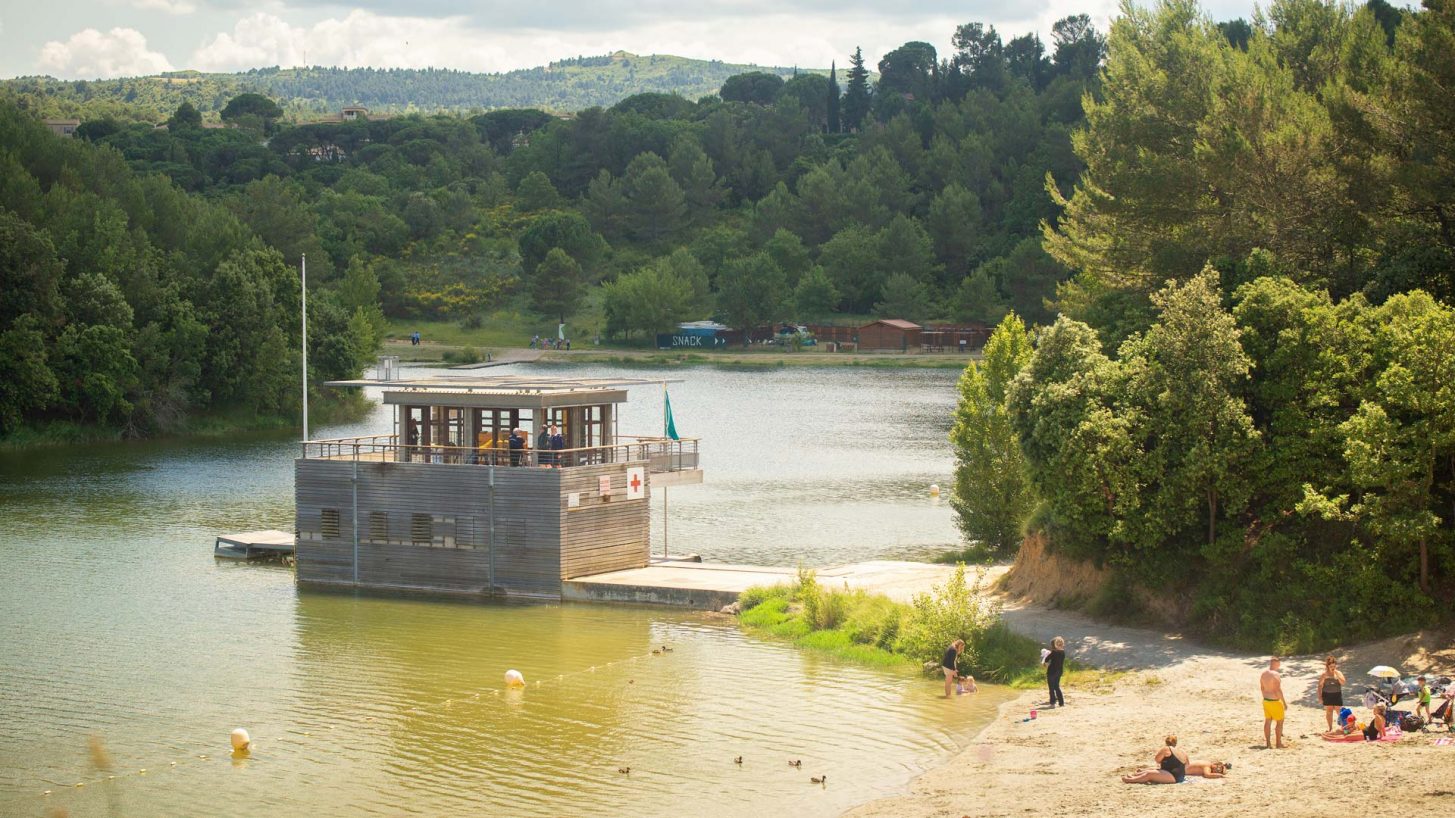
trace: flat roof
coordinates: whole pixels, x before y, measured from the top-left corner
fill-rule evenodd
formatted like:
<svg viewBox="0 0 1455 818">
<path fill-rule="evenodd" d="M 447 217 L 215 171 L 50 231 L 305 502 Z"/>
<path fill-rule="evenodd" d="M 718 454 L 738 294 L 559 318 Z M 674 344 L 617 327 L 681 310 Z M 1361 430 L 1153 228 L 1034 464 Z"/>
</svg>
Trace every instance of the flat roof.
<svg viewBox="0 0 1455 818">
<path fill-rule="evenodd" d="M 683 379 L 597 378 L 574 378 L 533 375 L 472 375 L 450 376 L 437 375 L 417 378 L 401 378 L 392 380 L 360 379 L 324 382 L 328 386 L 361 387 L 370 386 L 396 390 L 454 393 L 461 392 L 478 392 L 509 395 L 561 395 L 574 393 L 611 391 L 630 386 L 681 383 Z"/>
</svg>

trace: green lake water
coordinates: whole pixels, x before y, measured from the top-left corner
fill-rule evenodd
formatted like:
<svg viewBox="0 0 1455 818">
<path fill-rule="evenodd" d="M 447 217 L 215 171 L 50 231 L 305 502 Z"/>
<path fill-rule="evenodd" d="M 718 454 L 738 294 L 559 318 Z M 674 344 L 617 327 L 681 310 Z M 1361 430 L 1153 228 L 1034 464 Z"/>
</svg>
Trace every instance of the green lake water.
<svg viewBox="0 0 1455 818">
<path fill-rule="evenodd" d="M 73 816 L 306 815 L 742 815 L 773 807 L 794 815 L 830 815 L 895 790 L 960 747 L 1006 697 L 1004 690 L 948 701 L 937 698 L 938 684 L 909 672 L 861 668 L 745 636 L 730 619 L 674 609 L 551 604 L 485 605 L 297 592 L 290 569 L 214 562 L 209 549 L 217 532 L 291 526 L 293 442 L 276 436 L 99 446 L 0 453 L 0 816 L 40 816 L 59 808 Z M 834 369 L 756 372 L 571 368 L 570 375 L 685 378 L 671 387 L 678 429 L 703 438 L 705 485 L 671 490 L 670 548 L 722 561 L 826 565 L 859 559 L 922 555 L 955 542 L 950 511 L 927 497 L 929 483 L 948 484 L 952 462 L 945 438 L 956 372 Z M 653 433 L 660 425 L 660 387 L 635 388 L 621 431 Z M 379 412 L 357 425 L 313 430 L 316 437 L 382 432 L 388 424 Z M 228 732 L 239 725 L 251 731 L 257 748 L 246 760 L 229 757 Z M 513 667 L 527 676 L 524 691 L 503 691 L 502 674 Z M 106 759 L 87 751 L 92 738 L 104 744 Z M 826 773 L 827 788 L 807 781 Z"/>
</svg>

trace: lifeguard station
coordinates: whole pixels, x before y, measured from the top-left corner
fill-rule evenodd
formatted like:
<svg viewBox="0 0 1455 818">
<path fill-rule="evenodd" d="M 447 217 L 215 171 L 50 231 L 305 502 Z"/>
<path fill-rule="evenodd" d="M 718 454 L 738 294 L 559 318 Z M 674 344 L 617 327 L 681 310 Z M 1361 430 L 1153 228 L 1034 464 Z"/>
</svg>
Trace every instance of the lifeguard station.
<svg viewBox="0 0 1455 818">
<path fill-rule="evenodd" d="M 636 379 L 582 379 L 508 375 L 407 379 L 381 364 L 380 379 L 330 382 L 331 387 L 383 387 L 383 403 L 394 408 L 391 434 L 304 442 L 295 464 L 297 580 L 303 585 L 491 596 L 560 597 L 563 580 L 647 565 L 649 558 L 649 501 L 653 487 L 702 482 L 697 439 L 621 435 L 617 425 L 629 386 L 661 383 Z M 564 448 L 541 449 L 536 439 L 551 423 L 560 428 Z M 513 429 L 523 430 L 528 446 L 511 449 L 508 438 Z"/>
</svg>

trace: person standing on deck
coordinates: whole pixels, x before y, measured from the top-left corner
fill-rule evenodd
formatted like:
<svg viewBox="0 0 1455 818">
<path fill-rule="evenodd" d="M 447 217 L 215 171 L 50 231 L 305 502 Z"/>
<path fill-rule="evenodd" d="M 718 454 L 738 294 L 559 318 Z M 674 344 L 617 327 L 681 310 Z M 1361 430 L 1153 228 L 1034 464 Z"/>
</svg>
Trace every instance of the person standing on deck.
<svg viewBox="0 0 1455 818">
<path fill-rule="evenodd" d="M 1281 686 L 1281 678 L 1280 673 L 1281 661 L 1279 657 L 1275 656 L 1270 659 L 1268 669 L 1261 674 L 1259 683 L 1263 701 L 1265 745 L 1268 749 L 1275 747 L 1269 730 L 1276 725 L 1276 747 L 1282 750 L 1285 746 L 1282 739 L 1284 721 L 1287 705 Z"/>
<path fill-rule="evenodd" d="M 549 453 L 551 449 L 551 441 L 550 428 L 547 426 L 543 426 L 538 435 L 535 444 L 538 464 L 544 466 L 550 466 L 552 461 L 552 457 Z"/>
<path fill-rule="evenodd" d="M 561 432 L 560 428 L 553 423 L 550 428 L 551 433 L 550 440 L 550 447 L 553 451 L 552 458 L 553 465 L 559 468 L 564 465 L 563 461 L 566 456 L 558 453 L 563 451 L 566 447 L 565 439 Z"/>
<path fill-rule="evenodd" d="M 1065 641 L 1063 637 L 1057 635 L 1051 642 L 1052 648 L 1043 661 L 1047 668 L 1047 680 L 1049 695 L 1048 708 L 1054 709 L 1058 705 L 1064 708 L 1065 702 L 1060 686 L 1060 682 L 1064 671 L 1065 651 Z"/>
<path fill-rule="evenodd" d="M 509 456 L 509 464 L 513 467 L 521 465 L 522 457 L 525 452 L 527 440 L 525 430 L 518 428 L 512 430 L 508 440 Z"/>
</svg>

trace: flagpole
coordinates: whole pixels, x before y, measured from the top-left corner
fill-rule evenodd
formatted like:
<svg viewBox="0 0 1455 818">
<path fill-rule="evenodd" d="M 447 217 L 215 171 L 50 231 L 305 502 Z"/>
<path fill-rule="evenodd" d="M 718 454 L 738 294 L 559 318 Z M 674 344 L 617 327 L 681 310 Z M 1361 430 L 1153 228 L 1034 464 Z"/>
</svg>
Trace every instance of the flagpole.
<svg viewBox="0 0 1455 818">
<path fill-rule="evenodd" d="M 663 542 L 664 548 L 663 555 L 664 559 L 668 557 L 669 552 L 668 539 L 668 510 L 667 489 L 664 485 L 662 489 L 663 501 Z M 668 436 L 667 394 L 667 383 L 664 379 L 662 383 L 663 399 L 663 431 L 662 435 L 665 440 Z"/>
<path fill-rule="evenodd" d="M 305 443 L 309 438 L 307 354 L 308 345 L 307 338 L 306 272 L 306 253 L 301 256 L 301 313 L 302 335 L 301 347 L 302 353 L 302 411 L 303 439 Z"/>
</svg>

